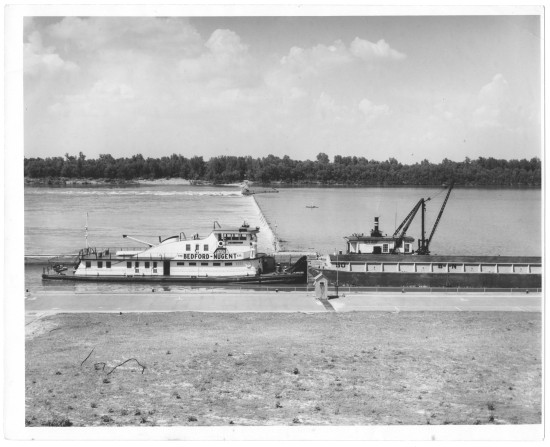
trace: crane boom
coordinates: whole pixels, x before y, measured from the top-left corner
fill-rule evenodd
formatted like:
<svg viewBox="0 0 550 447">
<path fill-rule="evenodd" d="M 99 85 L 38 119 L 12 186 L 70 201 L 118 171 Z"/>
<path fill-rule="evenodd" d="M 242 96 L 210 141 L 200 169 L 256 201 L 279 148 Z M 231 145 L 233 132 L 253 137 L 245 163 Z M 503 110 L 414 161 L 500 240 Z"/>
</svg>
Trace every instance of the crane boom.
<svg viewBox="0 0 550 447">
<path fill-rule="evenodd" d="M 451 192 L 454 186 L 454 181 L 452 181 L 450 185 L 447 193 L 441 208 L 439 212 L 431 232 L 429 237 L 425 243 L 421 246 L 418 252 L 420 254 L 429 254 L 429 246 L 436 230 L 448 200 Z"/>
<path fill-rule="evenodd" d="M 154 245 L 148 242 L 137 239 L 127 235 L 123 235 L 123 238 L 127 238 L 135 241 L 149 246 L 149 247 L 153 247 Z"/>
<path fill-rule="evenodd" d="M 393 252 L 395 253 L 398 248 L 400 247 L 408 229 L 412 222 L 419 209 L 424 202 L 423 197 L 413 208 L 406 217 L 403 221 L 394 232 L 393 237 L 395 238 L 397 237 L 394 247 Z M 399 234 L 400 230 L 402 232 Z"/>
<path fill-rule="evenodd" d="M 420 201 L 416 204 L 403 221 L 397 228 L 394 233 L 392 237 L 396 237 L 401 229 L 402 228 L 404 227 L 403 232 L 403 234 L 405 234 L 412 221 L 418 210 L 423 200 L 424 199 L 420 199 Z"/>
</svg>

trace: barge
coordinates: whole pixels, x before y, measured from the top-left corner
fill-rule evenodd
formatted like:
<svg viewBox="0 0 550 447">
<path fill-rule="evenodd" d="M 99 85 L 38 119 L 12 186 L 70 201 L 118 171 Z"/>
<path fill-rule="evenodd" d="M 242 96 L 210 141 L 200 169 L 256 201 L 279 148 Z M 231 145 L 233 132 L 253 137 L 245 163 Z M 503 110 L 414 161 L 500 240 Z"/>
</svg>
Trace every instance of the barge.
<svg viewBox="0 0 550 447">
<path fill-rule="evenodd" d="M 309 264 L 309 278 L 314 278 L 321 274 L 326 277 L 330 284 L 338 284 L 338 286 L 410 287 L 422 286 L 427 287 L 522 288 L 542 288 L 542 265 L 540 257 L 497 256 L 446 256 L 424 255 L 329 255 Z"/>
<path fill-rule="evenodd" d="M 309 263 L 308 274 L 312 280 L 324 277 L 331 284 L 339 286 L 411 287 L 542 288 L 542 257 L 508 256 L 443 256 L 430 254 L 430 244 L 439 223 L 453 187 L 451 183 L 429 237 L 426 237 L 425 220 L 426 203 L 431 199 L 420 199 L 392 235 L 383 234 L 379 226 L 379 217 L 374 217 L 374 227 L 368 235 L 358 233 L 346 237 L 346 253 L 327 255 Z M 418 211 L 421 211 L 421 236 L 418 242 L 418 248 L 414 249 L 414 238 L 407 235 L 407 231 Z"/>
<path fill-rule="evenodd" d="M 245 222 L 239 227 L 222 227 L 216 222 L 209 236 L 202 238 L 196 233 L 188 239 L 184 233 L 161 240 L 157 244 L 141 241 L 126 235 L 122 236 L 147 245 L 147 248 L 127 248 L 119 249 L 88 247 L 82 249 L 71 264 L 67 265 L 54 260 L 43 270 L 42 280 L 79 281 L 179 283 L 179 282 L 200 283 L 306 283 L 307 262 L 305 256 L 286 269 L 281 269 L 273 257 L 257 252 L 257 236 L 260 227 L 252 228 Z"/>
</svg>

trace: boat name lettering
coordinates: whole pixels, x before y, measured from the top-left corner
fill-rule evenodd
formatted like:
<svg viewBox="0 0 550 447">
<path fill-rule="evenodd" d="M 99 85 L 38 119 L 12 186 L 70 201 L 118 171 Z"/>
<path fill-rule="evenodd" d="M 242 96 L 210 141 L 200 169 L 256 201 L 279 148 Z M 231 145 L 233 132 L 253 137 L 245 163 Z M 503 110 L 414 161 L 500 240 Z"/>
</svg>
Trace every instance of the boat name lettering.
<svg viewBox="0 0 550 447">
<path fill-rule="evenodd" d="M 187 253 L 183 255 L 183 259 L 188 260 L 207 260 L 211 259 L 218 260 L 232 260 L 237 259 L 237 254 L 215 253 L 212 255 L 208 253 Z"/>
</svg>

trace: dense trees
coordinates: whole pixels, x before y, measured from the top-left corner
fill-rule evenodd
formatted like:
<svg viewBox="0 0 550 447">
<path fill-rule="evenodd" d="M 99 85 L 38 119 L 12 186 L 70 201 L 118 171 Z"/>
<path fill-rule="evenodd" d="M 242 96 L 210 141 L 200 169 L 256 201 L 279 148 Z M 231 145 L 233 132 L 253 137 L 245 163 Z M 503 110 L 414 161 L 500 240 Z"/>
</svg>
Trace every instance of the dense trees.
<svg viewBox="0 0 550 447">
<path fill-rule="evenodd" d="M 303 161 L 293 160 L 286 155 L 282 158 L 272 155 L 261 158 L 226 156 L 212 157 L 206 162 L 201 155 L 189 158 L 175 154 L 159 158 L 145 158 L 140 154 L 127 158 L 114 158 L 108 154 L 102 154 L 96 159 L 88 159 L 81 151 L 78 156 L 71 156 L 47 158 L 24 158 L 24 172 L 26 177 L 42 179 L 60 177 L 70 178 L 115 179 L 131 180 L 141 178 L 153 179 L 171 177 L 222 183 L 241 182 L 245 179 L 264 183 L 277 182 L 292 184 L 305 184 L 386 185 L 440 185 L 452 179 L 459 185 L 486 186 L 541 186 L 541 162 L 539 158 L 512 160 L 479 157 L 476 161 L 466 158 L 462 163 L 444 159 L 439 165 L 426 160 L 410 165 L 403 165 L 393 158 L 382 162 L 354 156 L 335 156 L 332 163 L 325 153 L 318 153 L 315 161 L 307 160 Z"/>
</svg>

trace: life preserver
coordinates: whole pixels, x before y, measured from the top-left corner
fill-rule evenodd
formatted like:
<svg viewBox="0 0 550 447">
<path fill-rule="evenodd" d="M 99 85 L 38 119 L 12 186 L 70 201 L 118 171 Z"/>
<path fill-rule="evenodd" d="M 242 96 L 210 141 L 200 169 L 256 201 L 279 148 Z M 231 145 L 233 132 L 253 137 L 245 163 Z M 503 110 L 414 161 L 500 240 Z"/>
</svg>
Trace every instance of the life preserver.
<svg viewBox="0 0 550 447">
<path fill-rule="evenodd" d="M 219 241 L 218 244 L 219 247 L 223 247 L 223 241 Z"/>
</svg>

